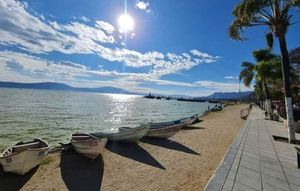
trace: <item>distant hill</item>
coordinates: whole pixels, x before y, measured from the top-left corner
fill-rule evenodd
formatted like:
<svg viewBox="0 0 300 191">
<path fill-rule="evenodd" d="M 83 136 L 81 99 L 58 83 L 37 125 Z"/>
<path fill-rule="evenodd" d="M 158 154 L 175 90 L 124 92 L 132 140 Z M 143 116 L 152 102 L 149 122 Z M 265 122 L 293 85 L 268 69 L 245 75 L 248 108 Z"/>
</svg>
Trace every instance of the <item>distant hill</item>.
<svg viewBox="0 0 300 191">
<path fill-rule="evenodd" d="M 26 83 L 6 82 L 0 82 L 0 87 L 9 88 L 13 88 L 32 89 L 53 90 L 75 91 L 80 92 L 85 92 L 104 93 L 124 94 L 135 94 L 119 88 L 111 87 L 89 88 L 79 88 L 70 86 L 65 84 L 52 82 L 31 83 Z"/>
<path fill-rule="evenodd" d="M 110 87 L 109 86 L 105 87 L 94 88 L 74 87 L 61 83 L 50 82 L 32 83 L 27 83 L 5 82 L 1 82 L 0 80 L 0 87 L 9 88 L 35 89 L 48 90 L 59 90 L 68 91 L 85 92 L 104 93 L 123 94 L 127 94 L 143 95 L 145 94 L 139 93 L 129 92 L 125 90 L 120 88 Z M 197 99 L 202 100 L 239 100 L 241 95 L 241 100 L 247 100 L 252 96 L 254 95 L 254 92 L 250 91 L 246 92 L 240 92 L 242 93 L 234 92 L 227 92 L 223 93 L 221 92 L 217 92 L 211 95 L 205 97 L 193 98 L 189 96 L 179 95 L 173 95 L 170 97 L 176 97 L 187 98 L 197 100 Z M 155 96 L 163 96 L 165 95 L 158 94 Z"/>
<path fill-rule="evenodd" d="M 218 92 L 214 93 L 211 95 L 204 97 L 205 99 L 216 100 L 237 100 L 241 99 L 242 100 L 246 100 L 250 99 L 254 96 L 254 92 L 252 91 L 248 91 L 246 92 Z"/>
</svg>

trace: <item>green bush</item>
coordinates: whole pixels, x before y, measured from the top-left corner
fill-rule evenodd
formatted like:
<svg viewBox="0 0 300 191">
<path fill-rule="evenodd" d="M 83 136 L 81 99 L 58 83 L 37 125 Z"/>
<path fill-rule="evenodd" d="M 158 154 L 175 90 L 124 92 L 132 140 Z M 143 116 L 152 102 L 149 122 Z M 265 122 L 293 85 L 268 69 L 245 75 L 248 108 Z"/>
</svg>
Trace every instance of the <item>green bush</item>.
<svg viewBox="0 0 300 191">
<path fill-rule="evenodd" d="M 279 121 L 279 115 L 276 113 L 272 113 L 270 117 L 270 119 L 275 121 Z"/>
</svg>

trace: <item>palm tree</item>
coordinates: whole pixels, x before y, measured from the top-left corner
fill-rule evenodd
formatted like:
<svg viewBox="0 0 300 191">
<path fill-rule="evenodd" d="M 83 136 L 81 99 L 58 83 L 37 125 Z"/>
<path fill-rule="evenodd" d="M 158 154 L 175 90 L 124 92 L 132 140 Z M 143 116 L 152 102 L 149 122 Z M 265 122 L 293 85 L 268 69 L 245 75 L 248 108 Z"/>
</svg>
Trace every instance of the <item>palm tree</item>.
<svg viewBox="0 0 300 191">
<path fill-rule="evenodd" d="M 259 99 L 259 105 L 262 106 L 263 106 L 263 101 L 265 98 L 264 99 L 264 94 L 262 84 L 260 80 L 258 79 L 256 79 L 255 82 L 254 86 L 255 94 L 258 101 Z"/>
<path fill-rule="evenodd" d="M 269 80 L 275 79 L 277 76 L 277 78 L 282 76 L 278 76 L 278 68 L 279 70 L 281 65 L 277 66 L 276 68 L 276 64 L 278 65 L 278 61 L 277 57 L 275 54 L 271 53 L 271 49 L 259 49 L 261 50 L 253 51 L 253 56 L 256 60 L 256 64 L 254 64 L 250 62 L 243 62 L 241 66 L 243 68 L 240 73 L 239 79 L 242 80 L 245 86 L 250 87 L 251 82 L 252 82 L 255 76 L 257 84 L 257 88 L 262 87 L 262 89 L 266 101 L 265 104 L 268 115 L 270 116 L 271 112 L 272 112 L 271 107 L 270 95 L 269 90 Z"/>
<path fill-rule="evenodd" d="M 292 14 L 290 14 L 291 10 L 294 9 L 299 8 L 300 4 L 300 0 L 242 0 L 233 10 L 234 21 L 232 23 L 229 27 L 228 32 L 230 37 L 235 40 L 242 40 L 244 39 L 241 34 L 245 28 L 256 26 L 267 26 L 269 31 L 270 32 L 266 35 L 268 44 L 271 47 L 273 44 L 273 36 L 277 37 L 279 41 L 280 48 L 281 54 L 282 72 L 284 84 L 284 89 L 286 106 L 287 118 L 287 124 L 289 133 L 288 136 L 290 142 L 295 142 L 295 133 L 293 125 L 293 115 L 291 85 L 290 79 L 289 62 L 289 56 L 285 37 L 289 26 L 291 25 Z"/>
</svg>

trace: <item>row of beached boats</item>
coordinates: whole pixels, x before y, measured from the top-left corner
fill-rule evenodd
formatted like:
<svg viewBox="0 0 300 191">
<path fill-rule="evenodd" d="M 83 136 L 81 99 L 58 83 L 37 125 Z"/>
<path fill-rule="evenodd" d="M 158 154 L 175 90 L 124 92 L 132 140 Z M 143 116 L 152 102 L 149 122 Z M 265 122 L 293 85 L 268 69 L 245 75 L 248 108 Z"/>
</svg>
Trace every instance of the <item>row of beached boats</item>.
<svg viewBox="0 0 300 191">
<path fill-rule="evenodd" d="M 143 124 L 135 128 L 121 127 L 116 131 L 109 132 L 83 133 L 75 133 L 71 135 L 71 143 L 75 151 L 89 158 L 94 159 L 101 154 L 102 154 L 107 141 L 137 142 L 144 136 L 156 138 L 168 138 L 174 135 L 181 130 L 182 127 L 190 125 L 194 123 L 198 120 L 198 115 L 193 115 L 193 116 L 174 121 L 145 124 Z M 3 151 L 0 155 L 0 162 L 5 172 L 10 172 L 22 175 L 25 174 L 40 164 L 43 159 L 47 156 L 50 147 L 48 143 L 40 139 L 34 139 L 33 141 L 27 142 L 19 142 Z"/>
</svg>

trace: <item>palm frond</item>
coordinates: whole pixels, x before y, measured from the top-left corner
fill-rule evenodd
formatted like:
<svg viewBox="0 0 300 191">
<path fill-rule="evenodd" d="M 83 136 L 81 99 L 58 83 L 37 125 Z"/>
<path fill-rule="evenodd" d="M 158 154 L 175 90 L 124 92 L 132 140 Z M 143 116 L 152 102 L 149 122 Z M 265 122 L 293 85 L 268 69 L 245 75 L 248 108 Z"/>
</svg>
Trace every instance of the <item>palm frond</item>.
<svg viewBox="0 0 300 191">
<path fill-rule="evenodd" d="M 246 68 L 250 70 L 253 70 L 255 66 L 256 65 L 250 62 L 245 61 L 243 62 L 242 62 L 241 66 L 244 68 Z"/>
<path fill-rule="evenodd" d="M 244 69 L 245 70 L 242 70 L 239 77 L 242 82 L 243 80 L 243 82 L 246 87 L 250 87 L 251 81 L 252 81 L 255 74 L 253 74 L 255 73 L 248 70 Z"/>
<path fill-rule="evenodd" d="M 296 7 L 300 7 L 300 0 L 243 0 L 235 6 L 232 13 L 234 17 L 232 24 L 228 27 L 228 33 L 231 38 L 235 40 L 243 40 L 246 38 L 242 36 L 244 28 L 255 26 L 259 26 L 263 25 L 268 27 L 270 31 L 277 37 L 281 35 L 285 35 L 291 23 L 292 14 L 289 14 L 290 10 Z M 269 48 L 272 43 L 269 43 L 271 38 L 267 41 Z M 269 34 L 268 37 L 272 37 Z"/>
<path fill-rule="evenodd" d="M 256 62 L 267 61 L 275 58 L 278 57 L 278 56 L 272 53 L 270 49 L 261 49 L 253 51 L 253 57 L 255 58 Z"/>
<path fill-rule="evenodd" d="M 244 40 L 245 38 L 240 36 L 243 31 L 243 28 L 247 27 L 256 23 L 252 23 L 255 19 L 257 22 L 256 16 L 259 12 L 261 8 L 265 7 L 266 5 L 263 6 L 263 2 L 265 1 L 259 1 L 259 3 L 255 0 L 244 0 L 235 7 L 232 13 L 233 14 L 235 18 L 231 25 L 230 25 L 228 29 L 228 33 L 231 38 L 235 40 Z M 267 17 L 268 17 L 268 14 L 263 13 L 261 13 Z M 263 23 L 259 23 L 260 26 Z"/>
<path fill-rule="evenodd" d="M 252 81 L 255 74 L 255 65 L 249 62 L 244 62 L 240 65 L 243 67 L 240 73 L 239 78 L 240 81 L 244 81 L 243 82 L 246 87 L 249 87 L 251 83 L 251 81 Z"/>
</svg>

